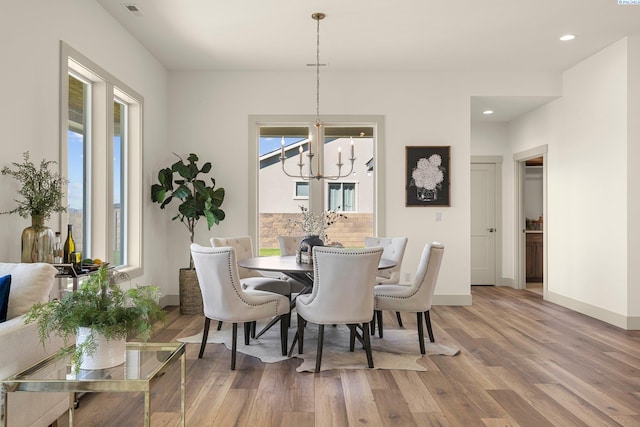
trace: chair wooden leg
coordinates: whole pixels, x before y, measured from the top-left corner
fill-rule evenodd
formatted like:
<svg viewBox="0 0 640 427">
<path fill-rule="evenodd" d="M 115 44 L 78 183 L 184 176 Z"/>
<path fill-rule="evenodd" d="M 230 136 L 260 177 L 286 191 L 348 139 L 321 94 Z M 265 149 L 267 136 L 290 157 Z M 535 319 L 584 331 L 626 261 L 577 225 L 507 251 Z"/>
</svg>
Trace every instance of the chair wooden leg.
<svg viewBox="0 0 640 427">
<path fill-rule="evenodd" d="M 348 326 L 350 330 L 350 347 L 349 351 L 352 352 L 354 352 L 355 347 L 356 331 L 356 326 L 351 324 L 350 324 L 346 326 Z"/>
<path fill-rule="evenodd" d="M 237 323 L 233 323 L 232 326 L 232 345 L 231 366 L 231 370 L 235 370 L 236 362 L 237 337 Z"/>
<path fill-rule="evenodd" d="M 372 319 L 370 322 L 370 330 L 372 335 L 375 335 L 376 323 L 376 311 L 374 311 Z"/>
<path fill-rule="evenodd" d="M 316 373 L 320 372 L 321 363 L 323 346 L 324 332 L 324 325 L 319 323 L 318 328 L 318 338 L 317 349 L 316 362 L 315 371 Z"/>
<path fill-rule="evenodd" d="M 425 317 L 425 321 L 430 341 L 431 342 L 435 342 L 431 323 L 430 318 L 430 311 L 428 310 L 424 313 Z"/>
<path fill-rule="evenodd" d="M 400 312 L 396 311 L 396 315 L 398 323 L 400 327 L 403 327 L 403 324 Z"/>
<path fill-rule="evenodd" d="M 424 333 L 423 325 L 422 320 L 422 312 L 418 312 L 417 315 L 417 322 L 418 336 L 421 354 L 423 355 L 425 354 Z"/>
<path fill-rule="evenodd" d="M 247 347 L 250 343 L 250 337 L 251 333 L 252 325 L 253 322 L 245 322 L 243 323 L 244 329 L 244 342 Z"/>
<path fill-rule="evenodd" d="M 288 344 L 288 330 L 290 322 L 290 318 L 291 314 L 289 313 L 281 316 L 280 321 L 281 345 L 282 356 L 287 356 Z"/>
<path fill-rule="evenodd" d="M 206 317 L 205 318 L 203 336 L 200 349 L 198 358 L 202 358 L 205 348 L 207 342 L 210 324 L 210 319 Z"/>
<path fill-rule="evenodd" d="M 222 329 L 221 328 L 223 324 L 223 322 L 222 321 L 218 321 L 217 329 L 218 331 Z"/>
<path fill-rule="evenodd" d="M 298 354 L 303 354 L 304 328 L 304 320 L 298 313 L 297 317 L 298 339 Z"/>
<path fill-rule="evenodd" d="M 378 334 L 379 338 L 383 338 L 383 315 L 381 310 L 377 310 L 376 312 L 378 327 Z"/>
<path fill-rule="evenodd" d="M 362 324 L 363 337 L 365 349 L 367 356 L 368 367 L 370 368 L 374 368 L 374 364 L 373 362 L 371 344 L 370 339 L 369 324 L 366 322 Z"/>
</svg>

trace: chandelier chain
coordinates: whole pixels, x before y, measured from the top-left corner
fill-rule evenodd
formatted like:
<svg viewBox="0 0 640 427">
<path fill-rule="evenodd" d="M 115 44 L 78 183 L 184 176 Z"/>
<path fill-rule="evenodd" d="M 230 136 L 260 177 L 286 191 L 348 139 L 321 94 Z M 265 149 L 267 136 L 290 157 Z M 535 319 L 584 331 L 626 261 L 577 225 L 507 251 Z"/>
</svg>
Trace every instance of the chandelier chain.
<svg viewBox="0 0 640 427">
<path fill-rule="evenodd" d="M 317 25 L 317 29 L 316 52 L 316 120 L 319 121 L 320 95 L 320 19 L 316 19 Z"/>
</svg>

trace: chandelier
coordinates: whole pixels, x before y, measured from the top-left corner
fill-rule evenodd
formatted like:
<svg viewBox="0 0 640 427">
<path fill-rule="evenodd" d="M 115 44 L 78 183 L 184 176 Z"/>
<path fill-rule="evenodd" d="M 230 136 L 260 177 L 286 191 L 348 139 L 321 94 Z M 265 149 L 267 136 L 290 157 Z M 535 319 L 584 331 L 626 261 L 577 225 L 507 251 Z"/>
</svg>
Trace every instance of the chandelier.
<svg viewBox="0 0 640 427">
<path fill-rule="evenodd" d="M 320 22 L 326 15 L 323 13 L 313 13 L 311 16 L 317 23 L 316 56 L 316 120 L 314 126 L 316 128 L 315 139 L 310 132 L 308 140 L 308 150 L 306 154 L 308 158 L 308 173 L 303 172 L 305 165 L 303 158 L 303 144 L 299 146 L 299 159 L 297 165 L 299 169 L 299 174 L 290 174 L 285 167 L 285 142 L 283 136 L 281 142 L 281 154 L 280 159 L 283 172 L 287 176 L 308 181 L 324 179 L 335 180 L 349 176 L 353 170 L 355 158 L 354 151 L 353 138 L 351 138 L 350 157 L 349 156 L 350 166 L 349 171 L 343 174 L 341 169 L 343 168 L 341 147 L 338 148 L 337 164 L 338 171 L 336 175 L 323 175 L 320 163 L 321 156 L 317 156 L 316 161 L 315 173 L 314 174 L 313 160 L 317 153 L 324 149 L 324 127 L 320 119 L 319 107 L 320 103 Z"/>
</svg>

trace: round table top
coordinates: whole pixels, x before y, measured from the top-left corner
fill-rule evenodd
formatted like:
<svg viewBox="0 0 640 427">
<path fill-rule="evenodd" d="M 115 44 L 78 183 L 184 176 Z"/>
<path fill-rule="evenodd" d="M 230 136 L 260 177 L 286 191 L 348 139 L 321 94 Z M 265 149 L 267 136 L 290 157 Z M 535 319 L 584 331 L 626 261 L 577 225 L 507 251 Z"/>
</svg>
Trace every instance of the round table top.
<svg viewBox="0 0 640 427">
<path fill-rule="evenodd" d="M 260 257 L 248 258 L 237 262 L 239 266 L 247 269 L 267 271 L 288 272 L 311 273 L 313 272 L 313 264 L 298 263 L 295 256 L 266 256 L 264 257 Z M 395 261 L 381 257 L 378 267 L 380 269 L 385 269 L 392 268 L 396 265 Z"/>
</svg>

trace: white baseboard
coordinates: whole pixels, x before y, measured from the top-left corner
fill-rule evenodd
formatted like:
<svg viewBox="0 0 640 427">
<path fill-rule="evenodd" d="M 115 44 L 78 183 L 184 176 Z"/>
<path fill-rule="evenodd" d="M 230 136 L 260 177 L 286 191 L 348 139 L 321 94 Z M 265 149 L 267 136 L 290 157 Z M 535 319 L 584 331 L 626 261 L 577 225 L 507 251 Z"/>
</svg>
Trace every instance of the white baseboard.
<svg viewBox="0 0 640 427">
<path fill-rule="evenodd" d="M 462 306 L 468 306 L 472 305 L 472 297 L 469 293 L 469 295 L 434 295 L 432 304 L 435 305 Z"/>
<path fill-rule="evenodd" d="M 179 295 L 165 295 L 160 298 L 160 299 L 159 303 L 161 307 L 172 306 L 179 306 Z"/>
<path fill-rule="evenodd" d="M 504 277 L 500 279 L 499 283 L 497 283 L 497 286 L 507 286 L 515 289 L 515 280 L 512 278 Z"/>
<path fill-rule="evenodd" d="M 626 330 L 640 330 L 640 316 L 626 316 L 589 304 L 548 291 L 546 292 L 546 300 L 602 321 Z"/>
</svg>

